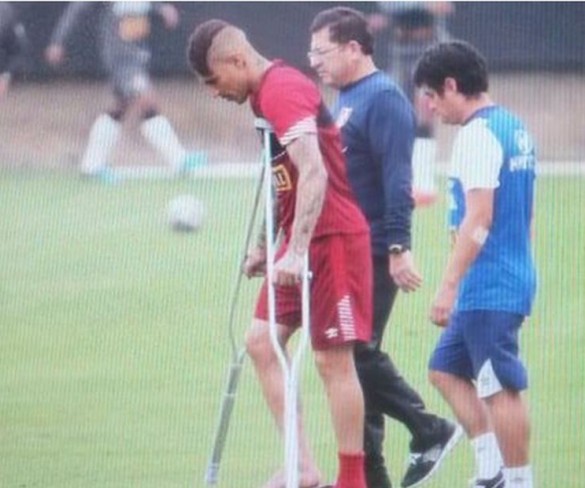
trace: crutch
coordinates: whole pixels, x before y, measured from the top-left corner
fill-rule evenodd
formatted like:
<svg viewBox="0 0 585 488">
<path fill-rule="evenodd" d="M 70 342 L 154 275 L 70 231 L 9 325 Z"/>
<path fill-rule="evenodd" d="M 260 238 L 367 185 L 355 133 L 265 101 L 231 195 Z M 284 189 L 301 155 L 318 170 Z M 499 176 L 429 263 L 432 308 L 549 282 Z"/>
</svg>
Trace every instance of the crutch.
<svg viewBox="0 0 585 488">
<path fill-rule="evenodd" d="M 249 248 L 254 228 L 262 190 L 264 183 L 264 166 L 263 163 L 255 194 L 252 211 L 249 220 L 247 230 L 243 255 L 238 265 L 238 275 L 232 292 L 228 320 L 228 329 L 231 352 L 231 361 L 226 386 L 222 400 L 217 426 L 215 431 L 211 457 L 206 468 L 205 479 L 206 485 L 215 485 L 218 481 L 220 465 L 236 396 L 237 389 L 244 360 L 246 355 L 245 346 L 237 340 L 234 329 L 235 325 L 237 307 L 243 275 L 243 264 Z"/>
<path fill-rule="evenodd" d="M 305 254 L 302 277 L 302 320 L 301 335 L 296 348 L 289 361 L 283 346 L 278 339 L 276 325 L 276 313 L 275 292 L 273 283 L 274 261 L 275 252 L 273 239 L 274 233 L 274 225 L 272 185 L 272 161 L 271 140 L 272 128 L 266 120 L 258 118 L 255 125 L 263 134 L 264 157 L 265 201 L 267 248 L 267 285 L 270 338 L 283 372 L 285 395 L 284 418 L 284 435 L 285 445 L 284 454 L 286 481 L 286 488 L 298 488 L 299 484 L 298 404 L 299 370 L 303 354 L 307 347 L 309 335 L 309 319 L 310 315 L 308 258 Z"/>
</svg>

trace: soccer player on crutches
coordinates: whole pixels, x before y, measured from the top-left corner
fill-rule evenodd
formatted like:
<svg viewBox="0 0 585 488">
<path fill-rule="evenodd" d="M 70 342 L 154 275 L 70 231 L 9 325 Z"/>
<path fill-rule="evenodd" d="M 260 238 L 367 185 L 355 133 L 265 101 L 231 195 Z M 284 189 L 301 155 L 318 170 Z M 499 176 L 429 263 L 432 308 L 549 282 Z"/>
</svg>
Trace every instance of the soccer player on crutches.
<svg viewBox="0 0 585 488">
<path fill-rule="evenodd" d="M 275 316 L 274 286 L 269 287 L 269 309 L 271 336 L 275 350 L 279 359 L 285 381 L 285 459 L 286 486 L 298 487 L 298 470 L 293 467 L 298 465 L 297 405 L 300 363 L 307 345 L 309 334 L 309 282 L 308 259 L 306 256 L 302 279 L 302 336 L 291 362 L 286 358 L 286 352 L 278 341 Z M 206 469 L 205 480 L 207 485 L 217 485 L 219 477 L 219 470 L 244 359 L 245 350 L 239 346 L 235 331 L 236 310 L 244 271 L 243 262 L 231 297 L 228 323 L 229 334 L 232 357 L 226 388 L 222 400 L 218 424 L 215 432 L 212 453 Z M 262 162 L 262 170 L 256 191 L 252 210 L 247 229 L 244 249 L 247 251 L 250 247 L 252 232 L 256 219 L 262 187 L 265 188 L 265 218 L 263 236 L 276 236 L 273 195 L 272 189 L 271 150 L 270 139 L 271 129 L 266 120 L 258 118 L 256 122 L 256 128 L 260 133 L 263 141 Z M 266 263 L 266 273 L 269 278 L 273 275 L 274 253 L 274 239 L 266 239 L 267 258 Z"/>
<path fill-rule="evenodd" d="M 274 254 L 274 262 L 259 294 L 252 323 L 246 337 L 246 350 L 252 361 L 266 401 L 279 429 L 285 433 L 287 419 L 295 416 L 289 411 L 285 412 L 286 391 L 295 391 L 284 377 L 283 370 L 273 338 L 284 348 L 292 335 L 302 324 L 302 279 L 308 252 L 312 275 L 310 290 L 310 335 L 316 363 L 326 394 L 335 435 L 339 466 L 334 488 L 366 488 L 364 472 L 363 433 L 364 401 L 353 360 L 353 349 L 355 341 L 369 341 L 371 333 L 372 295 L 372 274 L 368 225 L 355 201 L 347 180 L 339 132 L 325 106 L 316 85 L 300 72 L 279 62 L 266 59 L 255 50 L 242 30 L 221 20 L 210 20 L 200 25 L 190 37 L 188 49 L 189 63 L 215 96 L 241 104 L 249 99 L 254 114 L 267 120 L 273 130 L 270 139 L 271 170 L 278 212 L 278 224 L 282 237 Z M 297 426 L 298 444 L 289 442 L 290 454 L 285 463 L 298 465 L 298 475 L 286 469 L 275 474 L 263 488 L 318 488 L 321 479 L 303 430 L 303 421 L 299 415 Z M 267 241 L 272 237 L 267 235 L 267 239 L 249 252 L 244 268 L 248 276 L 257 275 L 265 269 L 268 259 Z M 274 283 L 275 316 L 271 318 L 269 294 Z M 298 463 L 290 463 L 298 446 Z"/>
</svg>

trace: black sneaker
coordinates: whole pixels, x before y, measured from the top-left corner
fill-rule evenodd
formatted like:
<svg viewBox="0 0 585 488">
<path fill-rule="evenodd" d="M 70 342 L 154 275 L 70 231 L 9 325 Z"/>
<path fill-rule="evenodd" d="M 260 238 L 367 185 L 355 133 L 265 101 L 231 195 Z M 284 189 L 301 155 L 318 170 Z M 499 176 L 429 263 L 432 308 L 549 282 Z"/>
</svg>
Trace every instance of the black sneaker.
<svg viewBox="0 0 585 488">
<path fill-rule="evenodd" d="M 411 452 L 410 457 L 409 465 L 401 483 L 402 488 L 413 488 L 428 480 L 437 471 L 445 457 L 453 448 L 461 438 L 463 434 L 463 430 L 459 425 L 449 422 L 449 426 L 446 430 L 443 438 L 430 448 L 422 452 Z"/>
<path fill-rule="evenodd" d="M 498 471 L 500 472 L 494 477 L 490 479 L 476 479 L 473 481 L 472 488 L 505 488 L 505 481 L 504 476 L 502 471 Z"/>
</svg>

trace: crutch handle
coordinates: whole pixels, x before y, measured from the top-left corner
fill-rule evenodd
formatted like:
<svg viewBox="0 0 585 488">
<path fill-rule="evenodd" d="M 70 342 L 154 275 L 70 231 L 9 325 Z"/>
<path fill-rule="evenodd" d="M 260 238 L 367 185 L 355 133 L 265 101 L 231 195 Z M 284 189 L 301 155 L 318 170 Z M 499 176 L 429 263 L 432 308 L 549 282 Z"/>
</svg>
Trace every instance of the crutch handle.
<svg viewBox="0 0 585 488">
<path fill-rule="evenodd" d="M 273 132 L 273 129 L 271 125 L 266 119 L 259 117 L 258 116 L 255 120 L 254 124 L 256 129 L 266 131 Z"/>
</svg>

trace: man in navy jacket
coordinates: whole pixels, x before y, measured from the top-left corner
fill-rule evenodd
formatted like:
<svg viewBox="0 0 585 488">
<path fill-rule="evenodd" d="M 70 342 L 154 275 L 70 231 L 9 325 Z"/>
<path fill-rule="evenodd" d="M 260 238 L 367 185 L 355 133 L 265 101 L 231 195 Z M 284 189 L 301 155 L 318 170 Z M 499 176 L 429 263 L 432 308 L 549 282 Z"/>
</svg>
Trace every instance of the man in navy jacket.
<svg viewBox="0 0 585 488">
<path fill-rule="evenodd" d="M 383 457 L 384 414 L 396 419 L 408 428 L 412 436 L 410 447 L 411 460 L 402 482 L 403 487 L 417 486 L 434 474 L 443 459 L 461 436 L 462 430 L 453 423 L 428 412 L 420 396 L 402 377 L 387 354 L 381 350 L 382 337 L 397 291 L 412 292 L 420 286 L 422 279 L 415 266 L 411 250 L 411 217 L 414 206 L 412 194 L 412 153 L 416 123 L 412 106 L 400 89 L 382 72 L 377 69 L 372 59 L 373 39 L 365 17 L 351 8 L 337 7 L 318 13 L 311 27 L 311 49 L 308 54 L 311 64 L 324 83 L 339 89 L 339 96 L 331 111 L 342 132 L 349 180 L 358 202 L 370 225 L 374 274 L 374 317 L 372 342 L 355 348 L 356 364 L 366 403 L 365 441 L 366 473 L 369 488 L 390 488 L 390 484 Z"/>
</svg>

